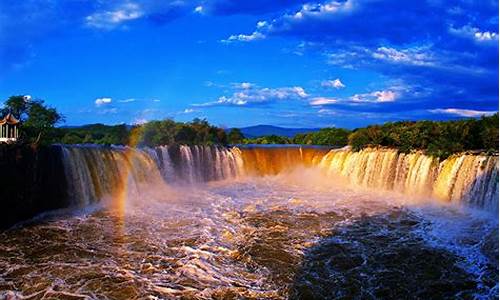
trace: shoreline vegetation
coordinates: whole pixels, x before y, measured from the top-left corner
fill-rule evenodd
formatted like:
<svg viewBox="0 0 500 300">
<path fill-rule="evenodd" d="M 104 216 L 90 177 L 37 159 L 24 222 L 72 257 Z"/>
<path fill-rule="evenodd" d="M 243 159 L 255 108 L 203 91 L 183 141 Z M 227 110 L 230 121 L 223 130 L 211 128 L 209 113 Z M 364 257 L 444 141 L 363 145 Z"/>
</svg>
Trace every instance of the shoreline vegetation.
<svg viewBox="0 0 500 300">
<path fill-rule="evenodd" d="M 238 128 L 227 129 L 215 126 L 204 119 L 195 119 L 190 122 L 177 122 L 170 119 L 151 121 L 143 124 L 133 125 L 122 124 L 118 125 L 90 124 L 77 127 L 55 127 L 65 119 L 56 109 L 45 105 L 43 100 L 31 100 L 21 96 L 12 96 L 4 104 L 0 114 L 11 113 L 21 121 L 19 144 L 45 145 L 56 144 L 83 144 L 153 146 L 178 144 L 193 145 L 220 145 L 253 144 L 259 145 L 288 144 L 340 147 L 349 146 L 355 151 L 370 147 L 394 148 L 404 153 L 421 151 L 428 155 L 444 159 L 453 154 L 466 152 L 491 154 L 498 153 L 499 133 L 499 125 L 498 112 L 490 116 L 448 121 L 412 121 L 390 122 L 380 125 L 372 125 L 351 130 L 340 128 L 324 128 L 314 132 L 297 134 L 293 137 L 273 135 L 247 139 Z"/>
<path fill-rule="evenodd" d="M 491 116 L 484 116 L 478 119 L 468 119 L 452 121 L 410 121 L 386 123 L 382 125 L 373 125 L 352 130 L 337 128 L 324 128 L 315 132 L 298 134 L 291 138 L 276 135 L 264 136 L 256 138 L 245 138 L 238 128 L 225 129 L 211 125 L 205 120 L 195 119 L 191 122 L 185 123 L 170 120 L 152 121 L 141 125 L 129 126 L 123 124 L 111 126 L 100 124 L 89 125 L 73 128 L 55 128 L 54 142 L 59 142 L 65 144 L 83 144 L 88 143 L 109 145 L 114 144 L 148 146 L 152 147 L 162 145 L 180 144 L 193 145 L 237 145 L 260 145 L 287 144 L 339 147 L 349 146 L 355 151 L 370 147 L 394 148 L 404 153 L 421 151 L 428 155 L 444 159 L 453 154 L 462 153 L 482 153 L 491 154 L 498 153 L 499 122 L 498 113 Z"/>
</svg>

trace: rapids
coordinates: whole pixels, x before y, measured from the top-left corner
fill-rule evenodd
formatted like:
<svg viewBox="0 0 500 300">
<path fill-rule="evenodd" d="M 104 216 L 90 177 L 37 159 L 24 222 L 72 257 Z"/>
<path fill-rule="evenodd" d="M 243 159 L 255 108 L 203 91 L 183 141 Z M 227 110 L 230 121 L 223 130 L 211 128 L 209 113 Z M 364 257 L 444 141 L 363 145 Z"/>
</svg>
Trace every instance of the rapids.
<svg viewBox="0 0 500 300">
<path fill-rule="evenodd" d="M 498 157 L 466 154 L 452 157 L 442 162 L 419 153 L 402 154 L 386 149 L 368 149 L 358 152 L 342 149 L 288 147 L 284 148 L 183 146 L 134 149 L 126 147 L 61 146 L 72 209 L 54 213 L 0 233 L 0 296 L 27 299 L 302 299 L 397 299 L 408 298 L 433 299 L 476 298 L 498 298 Z"/>
</svg>

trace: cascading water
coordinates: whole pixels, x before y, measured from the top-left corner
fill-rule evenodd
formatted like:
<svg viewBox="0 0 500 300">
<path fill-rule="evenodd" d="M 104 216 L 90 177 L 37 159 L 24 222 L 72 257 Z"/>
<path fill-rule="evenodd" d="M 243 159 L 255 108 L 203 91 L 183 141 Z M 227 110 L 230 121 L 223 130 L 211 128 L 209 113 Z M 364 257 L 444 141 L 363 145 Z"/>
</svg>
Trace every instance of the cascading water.
<svg viewBox="0 0 500 300">
<path fill-rule="evenodd" d="M 218 146 L 191 146 L 181 145 L 179 146 L 162 146 L 155 148 L 146 148 L 142 150 L 147 152 L 157 163 L 159 169 L 164 178 L 167 183 L 197 183 L 234 178 L 242 174 L 242 162 L 238 149 L 234 148 L 230 149 Z"/>
<path fill-rule="evenodd" d="M 215 146 L 188 146 L 182 145 L 172 147 L 162 146 L 155 148 L 147 148 L 137 149 L 126 147 L 69 146 L 62 146 L 63 160 L 69 186 L 69 197 L 72 201 L 71 205 L 83 206 L 93 203 L 103 196 L 115 193 L 117 188 L 124 185 L 124 180 L 128 180 L 134 191 L 140 183 L 159 182 L 162 177 L 167 184 L 180 183 L 196 183 L 237 177 L 242 171 L 242 163 L 238 150 Z"/>
<path fill-rule="evenodd" d="M 260 146 L 254 146 L 242 147 L 236 152 L 240 155 L 245 175 L 261 176 L 270 175 L 275 175 L 283 172 L 292 170 L 298 167 L 311 167 L 318 164 L 318 163 L 329 150 L 329 148 L 323 147 L 276 147 L 271 145 L 266 147 Z"/>
<path fill-rule="evenodd" d="M 481 155 L 457 155 L 442 161 L 419 153 L 403 154 L 387 149 L 366 149 L 362 151 L 308 147 L 249 147 L 187 146 L 183 145 L 136 149 L 125 147 L 61 146 L 71 205 L 81 207 L 109 196 L 123 200 L 121 205 L 106 207 L 96 212 L 66 216 L 0 232 L 0 297 L 28 299 L 369 299 L 402 299 L 410 297 L 421 299 L 493 299 L 498 297 L 498 219 L 483 211 L 498 210 L 498 157 Z M 415 195 L 448 202 L 453 205 L 427 205 L 427 201 L 408 204 L 406 199 Z M 461 209 L 465 206 L 477 207 L 481 210 Z M 389 190 L 398 193 L 376 192 L 372 190 Z"/>
<path fill-rule="evenodd" d="M 93 203 L 106 196 L 115 194 L 126 185 L 130 191 L 138 193 L 139 184 L 147 181 L 149 183 L 158 183 L 161 179 L 156 163 L 145 152 L 126 147 L 70 146 L 62 146 L 63 162 L 69 188 L 68 194 L 71 206 L 84 206 Z"/>
<path fill-rule="evenodd" d="M 319 163 L 320 168 L 326 170 L 328 175 L 332 176 L 339 175 L 348 178 L 351 183 L 370 188 L 380 188 L 402 192 L 409 195 L 417 195 L 425 197 L 431 196 L 441 200 L 463 204 L 498 212 L 498 181 L 499 177 L 498 156 L 472 155 L 464 154 L 451 157 L 441 162 L 437 159 L 420 153 L 404 154 L 392 149 L 365 149 L 358 152 L 353 152 L 348 149 L 331 150 Z"/>
<path fill-rule="evenodd" d="M 435 198 L 439 200 L 472 206 L 489 210 L 498 211 L 498 173 L 498 156 L 473 155 L 465 154 L 453 156 L 441 162 L 436 158 L 419 153 L 404 154 L 392 149 L 366 149 L 356 152 L 346 149 L 334 149 L 307 147 L 254 147 L 228 148 L 217 146 L 190 146 L 182 145 L 137 149 L 119 147 L 111 148 L 75 146 L 63 146 L 64 163 L 69 182 L 71 199 L 80 206 L 91 203 L 106 194 L 112 193 L 114 187 L 120 186 L 126 166 L 131 166 L 134 187 L 140 181 L 158 180 L 159 173 L 166 183 L 186 183 L 190 184 L 234 178 L 246 175 L 260 176 L 274 175 L 300 167 L 318 167 L 326 173 L 327 177 L 343 176 L 352 184 L 365 187 L 397 191 L 405 194 Z"/>
</svg>

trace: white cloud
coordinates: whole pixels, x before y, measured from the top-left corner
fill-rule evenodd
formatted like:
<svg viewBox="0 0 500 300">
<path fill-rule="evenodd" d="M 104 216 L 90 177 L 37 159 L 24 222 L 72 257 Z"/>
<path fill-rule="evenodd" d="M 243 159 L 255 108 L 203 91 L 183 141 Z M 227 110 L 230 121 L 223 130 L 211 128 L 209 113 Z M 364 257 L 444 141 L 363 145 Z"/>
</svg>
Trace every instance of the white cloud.
<svg viewBox="0 0 500 300">
<path fill-rule="evenodd" d="M 345 86 L 338 77 L 337 79 L 333 80 L 326 80 L 321 82 L 321 86 L 324 87 L 329 87 L 333 88 L 338 89 L 344 88 Z"/>
<path fill-rule="evenodd" d="M 95 100 L 95 104 L 96 106 L 100 106 L 104 105 L 109 104 L 113 101 L 111 100 L 113 99 L 105 97 L 103 98 L 98 98 Z"/>
<path fill-rule="evenodd" d="M 372 93 L 372 95 L 376 97 L 378 103 L 379 102 L 393 102 L 396 98 L 397 96 L 395 92 L 391 91 L 377 91 Z"/>
<path fill-rule="evenodd" d="M 263 28 L 267 26 L 269 24 L 265 21 L 260 21 L 258 22 L 257 23 L 257 28 Z"/>
<path fill-rule="evenodd" d="M 204 9 L 203 6 L 199 5 L 201 6 L 197 6 L 194 10 L 194 12 L 199 13 L 199 14 L 203 13 Z"/>
<path fill-rule="evenodd" d="M 158 99 L 154 99 L 151 101 L 155 102 L 159 102 L 162 100 Z"/>
<path fill-rule="evenodd" d="M 187 108 L 185 109 L 184 109 L 183 113 L 186 114 L 192 113 L 196 111 L 193 109 Z"/>
<path fill-rule="evenodd" d="M 254 88 L 242 89 L 240 84 L 237 91 L 230 96 L 220 96 L 217 101 L 210 102 L 199 104 L 192 104 L 195 106 L 205 106 L 228 105 L 244 106 L 246 105 L 263 103 L 281 100 L 288 100 L 303 99 L 309 96 L 303 88 L 298 86 L 292 87 L 270 88 L 264 88 L 256 89 Z"/>
<path fill-rule="evenodd" d="M 375 91 L 370 93 L 358 94 L 351 96 L 350 100 L 354 102 L 360 102 L 377 103 L 390 102 L 394 102 L 398 96 L 399 95 L 395 92 L 390 90 L 384 90 L 380 91 Z"/>
<path fill-rule="evenodd" d="M 133 98 L 131 98 L 127 99 L 120 100 L 117 102 L 123 103 L 127 103 L 134 102 L 137 100 Z"/>
<path fill-rule="evenodd" d="M 372 57 L 376 59 L 383 60 L 393 63 L 424 66 L 431 66 L 435 64 L 435 60 L 434 59 L 428 50 L 428 47 L 416 47 L 404 49 L 397 49 L 389 47 L 379 47 L 372 53 Z"/>
<path fill-rule="evenodd" d="M 390 65 L 407 66 L 415 66 L 431 68 L 442 68 L 449 65 L 453 61 L 448 53 L 441 51 L 436 51 L 431 44 L 424 44 L 422 45 L 405 48 L 397 48 L 385 46 L 375 48 L 358 46 L 350 46 L 345 49 L 338 49 L 333 52 L 328 52 L 324 53 L 328 64 L 350 69 L 359 69 L 367 67 L 375 68 L 385 63 Z"/>
<path fill-rule="evenodd" d="M 323 115 L 336 115 L 338 114 L 334 111 L 329 109 L 320 109 L 319 111 L 318 109 L 318 114 Z"/>
<path fill-rule="evenodd" d="M 248 89 L 252 88 L 253 84 L 252 84 L 248 82 L 243 82 L 238 85 L 243 89 Z"/>
<path fill-rule="evenodd" d="M 300 10 L 294 13 L 285 15 L 281 18 L 290 22 L 299 22 L 305 19 L 323 19 L 328 18 L 335 15 L 339 16 L 351 12 L 355 5 L 353 0 L 339 1 L 334 0 L 332 1 L 328 1 L 324 3 L 308 3 L 304 4 Z"/>
<path fill-rule="evenodd" d="M 310 105 L 315 106 L 326 105 L 338 103 L 338 100 L 333 98 L 319 97 L 315 97 L 317 98 L 313 98 L 309 103 Z"/>
<path fill-rule="evenodd" d="M 481 31 L 479 28 L 470 26 L 471 25 L 467 25 L 459 28 L 450 27 L 449 30 L 450 33 L 460 37 L 469 38 L 474 40 L 478 42 L 497 42 L 499 39 L 498 33 L 494 32 L 486 31 Z"/>
<path fill-rule="evenodd" d="M 241 42 L 249 42 L 257 40 L 261 40 L 265 38 L 266 36 L 260 32 L 256 31 L 249 35 L 242 34 L 236 35 L 232 35 L 226 39 L 222 40 L 221 41 L 221 42 L 226 43 L 230 43 L 238 41 Z"/>
<path fill-rule="evenodd" d="M 98 12 L 88 16 L 85 19 L 85 24 L 90 27 L 109 30 L 113 29 L 123 23 L 129 21 L 142 17 L 144 13 L 141 10 L 138 4 L 130 2 L 128 2 L 121 5 L 117 8 L 113 10 Z"/>
<path fill-rule="evenodd" d="M 465 109 L 449 108 L 445 109 L 435 109 L 427 110 L 432 113 L 448 114 L 460 116 L 465 117 L 479 117 L 485 115 L 492 115 L 496 113 L 496 111 L 482 111 Z"/>
<path fill-rule="evenodd" d="M 298 95 L 303 98 L 307 97 L 308 95 L 302 87 L 293 87 L 292 90 Z"/>
<path fill-rule="evenodd" d="M 332 0 L 325 3 L 317 4 L 309 3 L 302 5 L 301 9 L 291 14 L 286 14 L 279 18 L 272 21 L 273 22 L 261 21 L 257 22 L 256 31 L 250 34 L 245 34 L 231 35 L 229 38 L 221 41 L 228 43 L 236 41 L 247 42 L 266 38 L 266 32 L 279 31 L 285 29 L 293 23 L 303 22 L 304 19 L 323 19 L 338 15 L 345 15 L 351 12 L 355 6 L 354 1 L 353 0 L 341 1 Z"/>
<path fill-rule="evenodd" d="M 475 39 L 479 41 L 485 41 L 498 40 L 498 34 L 494 32 L 488 32 L 490 31 L 483 32 L 477 31 L 479 32 L 475 32 L 474 35 Z"/>
<path fill-rule="evenodd" d="M 358 47 L 352 47 L 348 49 L 339 49 L 334 52 L 330 52 L 326 53 L 327 63 L 333 65 L 343 67 L 343 68 L 354 69 L 356 65 L 362 64 L 362 63 L 366 62 L 366 57 L 370 56 L 371 52 L 368 48 Z"/>
</svg>

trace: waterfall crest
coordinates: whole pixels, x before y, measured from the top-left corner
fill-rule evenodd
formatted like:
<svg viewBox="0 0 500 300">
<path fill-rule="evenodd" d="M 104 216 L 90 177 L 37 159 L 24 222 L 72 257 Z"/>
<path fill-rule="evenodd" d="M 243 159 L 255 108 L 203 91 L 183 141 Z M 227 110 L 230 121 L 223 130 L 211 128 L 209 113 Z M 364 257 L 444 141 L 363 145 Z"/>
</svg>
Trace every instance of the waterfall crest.
<svg viewBox="0 0 500 300">
<path fill-rule="evenodd" d="M 331 150 L 329 148 L 313 147 L 239 147 L 239 153 L 243 162 L 243 168 L 246 175 L 260 176 L 269 175 L 275 175 L 285 171 L 288 171 L 297 167 L 311 167 L 317 165 L 328 151 Z"/>
<path fill-rule="evenodd" d="M 339 175 L 347 178 L 353 184 L 371 188 L 379 188 L 401 192 L 410 195 L 418 195 L 461 204 L 482 208 L 489 210 L 498 211 L 498 181 L 499 177 L 498 156 L 474 155 L 464 154 L 452 156 L 441 162 L 436 158 L 419 153 L 404 154 L 392 149 L 365 149 L 358 152 L 354 152 L 348 149 L 331 150 L 319 163 L 319 167 L 326 171 L 327 175 L 332 176 Z"/>
<path fill-rule="evenodd" d="M 149 155 L 142 151 L 127 147 L 108 147 L 86 146 L 62 146 L 64 171 L 66 175 L 66 180 L 68 184 L 68 201 L 71 206 L 83 206 L 91 204 L 108 195 L 113 195 L 121 191 L 126 184 L 129 189 L 137 191 L 140 183 L 147 182 L 159 182 L 161 178 L 156 164 Z"/>
<path fill-rule="evenodd" d="M 87 205 L 96 201 L 106 195 L 114 193 L 126 184 L 135 188 L 142 183 L 160 182 L 168 184 L 190 184 L 235 178 L 243 176 L 256 176 L 275 175 L 299 167 L 319 168 L 328 177 L 342 176 L 352 184 L 364 187 L 396 191 L 409 195 L 416 195 L 434 198 L 438 200 L 482 208 L 486 210 L 498 211 L 498 181 L 499 167 L 498 156 L 475 155 L 463 154 L 453 156 L 441 162 L 436 158 L 419 153 L 404 154 L 392 149 L 366 149 L 356 152 L 346 148 L 330 150 L 325 148 L 303 147 L 247 147 L 195 146 L 177 145 L 138 149 L 126 147 L 62 146 L 63 162 L 67 179 L 71 205 Z"/>
<path fill-rule="evenodd" d="M 163 177 L 167 183 L 187 183 L 191 184 L 233 178 L 242 175 L 242 161 L 239 149 L 235 148 L 231 149 L 219 146 L 203 146 L 199 145 L 191 146 L 183 145 L 177 146 L 161 146 L 154 148 L 148 148 L 142 149 L 146 152 L 156 161 L 159 170 Z"/>
</svg>

